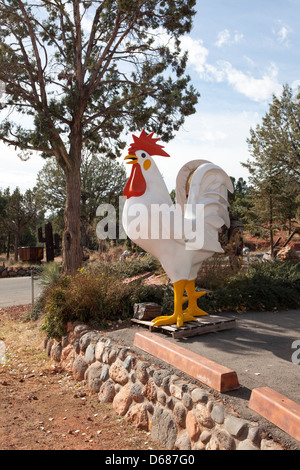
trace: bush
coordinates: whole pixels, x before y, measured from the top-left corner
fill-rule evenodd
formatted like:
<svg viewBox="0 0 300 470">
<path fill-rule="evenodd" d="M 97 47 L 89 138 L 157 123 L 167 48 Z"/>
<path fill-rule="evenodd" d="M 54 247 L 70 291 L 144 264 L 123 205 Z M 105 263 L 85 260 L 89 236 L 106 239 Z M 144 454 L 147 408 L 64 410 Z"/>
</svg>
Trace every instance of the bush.
<svg viewBox="0 0 300 470">
<path fill-rule="evenodd" d="M 139 281 L 128 283 L 124 283 L 117 277 L 103 273 L 100 275 L 94 272 L 88 272 L 85 270 L 80 270 L 74 277 L 63 277 L 51 288 L 47 291 L 44 310 L 45 314 L 44 323 L 43 327 L 50 337 L 60 338 L 66 331 L 66 325 L 68 321 L 74 322 L 77 321 L 87 323 L 95 328 L 100 327 L 104 327 L 108 321 L 116 321 L 120 319 L 124 320 L 133 317 L 133 307 L 134 303 L 150 301 L 155 302 L 164 303 L 164 298 L 168 296 L 169 292 L 168 288 L 160 288 L 149 286 L 145 286 Z"/>
<path fill-rule="evenodd" d="M 172 285 L 149 286 L 138 280 L 128 283 L 124 282 L 124 278 L 129 277 L 145 271 L 150 271 L 149 267 L 157 266 L 157 261 L 151 257 L 144 257 L 140 259 L 134 259 L 121 264 L 112 263 L 93 265 L 93 269 L 82 269 L 73 277 L 63 277 L 59 278 L 47 288 L 43 298 L 44 328 L 50 337 L 59 338 L 66 333 L 66 325 L 68 321 L 74 322 L 78 321 L 87 323 L 95 329 L 105 327 L 108 321 L 126 320 L 133 317 L 133 307 L 135 303 L 148 302 L 155 302 L 161 305 L 163 314 L 171 314 L 173 310 L 174 293 Z M 247 271 L 241 271 L 235 274 L 231 271 L 224 271 L 219 277 L 217 282 L 210 276 L 206 277 L 206 282 L 215 284 L 214 288 L 205 296 L 199 299 L 199 307 L 209 313 L 231 311 L 269 311 L 291 309 L 296 309 L 300 307 L 300 263 L 289 261 L 277 261 L 253 264 Z M 205 279 L 200 279 L 201 288 L 206 288 Z"/>
<path fill-rule="evenodd" d="M 152 272 L 160 270 L 160 263 L 156 258 L 149 254 L 144 255 L 139 257 L 134 257 L 124 258 L 122 262 L 118 261 L 111 261 L 109 262 L 96 260 L 92 262 L 86 264 L 85 268 L 88 272 L 92 272 L 100 274 L 104 273 L 108 275 L 112 275 L 120 279 L 130 278 L 131 277 L 148 272 Z"/>
<path fill-rule="evenodd" d="M 233 276 L 233 271 L 229 263 L 227 258 L 221 255 L 216 255 L 203 262 L 199 272 L 198 277 L 196 284 L 199 287 L 204 288 L 210 290 L 214 290 L 224 286 L 224 280 L 229 278 Z"/>
<path fill-rule="evenodd" d="M 300 262 L 286 262 L 276 261 L 274 262 L 255 263 L 244 273 L 241 272 L 223 279 L 223 287 L 216 288 L 214 291 L 201 298 L 201 308 L 211 313 L 214 311 L 268 311 L 292 309 L 296 309 L 300 307 Z"/>
<path fill-rule="evenodd" d="M 55 262 L 46 263 L 43 267 L 42 271 L 39 275 L 39 281 L 43 288 L 42 292 L 39 296 L 34 302 L 34 303 L 27 314 L 24 320 L 37 320 L 44 308 L 47 291 L 53 287 L 57 283 L 60 278 L 61 274 L 61 265 Z"/>
<path fill-rule="evenodd" d="M 43 269 L 39 277 L 40 284 L 44 287 L 47 288 L 57 282 L 61 275 L 61 266 L 57 263 L 53 261 L 54 262 L 46 263 L 43 267 Z"/>
</svg>

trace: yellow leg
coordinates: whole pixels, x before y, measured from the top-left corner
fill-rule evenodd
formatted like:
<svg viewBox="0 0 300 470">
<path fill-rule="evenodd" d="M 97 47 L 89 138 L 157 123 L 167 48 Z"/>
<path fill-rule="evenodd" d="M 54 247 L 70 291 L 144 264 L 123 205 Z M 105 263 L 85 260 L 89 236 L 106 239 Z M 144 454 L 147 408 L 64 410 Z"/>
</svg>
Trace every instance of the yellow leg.
<svg viewBox="0 0 300 470">
<path fill-rule="evenodd" d="M 170 325 L 176 323 L 178 327 L 182 326 L 184 321 L 183 318 L 182 300 L 186 285 L 187 281 L 185 280 L 181 280 L 174 283 L 174 311 L 173 315 L 169 316 L 164 316 L 156 317 L 152 322 L 154 326 Z"/>
<path fill-rule="evenodd" d="M 207 293 L 205 292 L 196 292 L 195 287 L 195 280 L 192 280 L 187 282 L 185 287 L 189 301 L 187 309 L 185 310 L 183 315 L 184 317 L 184 321 L 189 321 L 185 319 L 187 318 L 185 317 L 197 316 L 203 316 L 208 315 L 207 313 L 199 308 L 197 304 L 197 299 L 201 297 Z"/>
</svg>

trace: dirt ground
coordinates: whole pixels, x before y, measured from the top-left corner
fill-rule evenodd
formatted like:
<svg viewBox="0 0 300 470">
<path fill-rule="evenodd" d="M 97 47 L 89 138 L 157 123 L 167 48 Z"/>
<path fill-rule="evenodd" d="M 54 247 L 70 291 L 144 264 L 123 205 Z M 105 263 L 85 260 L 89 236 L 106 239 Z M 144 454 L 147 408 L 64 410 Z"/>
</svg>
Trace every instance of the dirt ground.
<svg viewBox="0 0 300 470">
<path fill-rule="evenodd" d="M 5 359 L 0 360 L 0 450 L 164 450 L 154 443 L 149 432 L 140 431 L 117 415 L 110 405 L 100 403 L 96 394 L 91 395 L 83 385 L 77 383 L 48 358 L 42 347 L 44 335 L 38 322 L 24 322 L 24 316 L 30 306 L 23 306 L 0 309 L 0 345 L 5 345 Z"/>
</svg>

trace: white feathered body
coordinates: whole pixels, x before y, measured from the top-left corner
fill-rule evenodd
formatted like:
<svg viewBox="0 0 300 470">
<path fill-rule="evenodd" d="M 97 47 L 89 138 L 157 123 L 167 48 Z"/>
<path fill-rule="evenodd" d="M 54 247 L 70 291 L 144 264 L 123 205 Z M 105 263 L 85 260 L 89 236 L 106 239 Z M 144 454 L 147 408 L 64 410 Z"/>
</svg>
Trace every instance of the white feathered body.
<svg viewBox="0 0 300 470">
<path fill-rule="evenodd" d="M 123 226 L 129 238 L 140 247 L 158 259 L 173 284 L 180 280 L 191 280 L 195 279 L 203 261 L 215 254 L 224 252 L 217 238 L 223 225 L 230 226 L 228 211 L 228 191 L 233 192 L 232 182 L 226 173 L 218 166 L 203 160 L 194 160 L 184 165 L 178 174 L 176 182 L 176 207 L 172 202 L 166 185 L 153 159 L 151 159 L 151 168 L 146 170 L 141 166 L 146 185 L 146 191 L 140 197 L 131 197 L 126 200 L 123 211 Z M 157 227 L 158 218 L 153 216 L 153 207 L 160 208 L 160 226 Z M 182 238 L 177 237 L 182 232 Z"/>
</svg>

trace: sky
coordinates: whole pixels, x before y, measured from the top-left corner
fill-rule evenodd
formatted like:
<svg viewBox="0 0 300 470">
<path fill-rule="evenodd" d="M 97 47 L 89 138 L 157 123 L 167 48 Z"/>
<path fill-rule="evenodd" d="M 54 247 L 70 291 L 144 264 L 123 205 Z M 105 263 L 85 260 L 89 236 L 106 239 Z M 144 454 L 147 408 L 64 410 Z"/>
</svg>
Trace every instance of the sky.
<svg viewBox="0 0 300 470">
<path fill-rule="evenodd" d="M 172 158 L 157 157 L 157 164 L 170 191 L 175 188 L 176 176 L 181 167 L 190 160 L 199 159 L 208 160 L 220 166 L 231 176 L 237 179 L 241 177 L 247 180 L 248 176 L 247 170 L 240 164 L 250 157 L 247 142 L 251 128 L 256 128 L 268 110 L 274 94 L 280 97 L 283 85 L 287 84 L 296 90 L 300 83 L 300 0 L 198 0 L 192 31 L 182 38 L 182 47 L 190 52 L 187 72 L 191 78 L 193 85 L 201 95 L 195 114 L 187 118 L 182 128 L 169 143 L 161 143 Z M 21 161 L 16 151 L 0 143 L 0 188 L 9 187 L 13 190 L 17 185 L 22 192 L 35 186 L 37 173 L 46 162 L 36 154 L 25 162 Z M 132 140 L 131 135 L 128 135 L 128 145 Z"/>
</svg>

